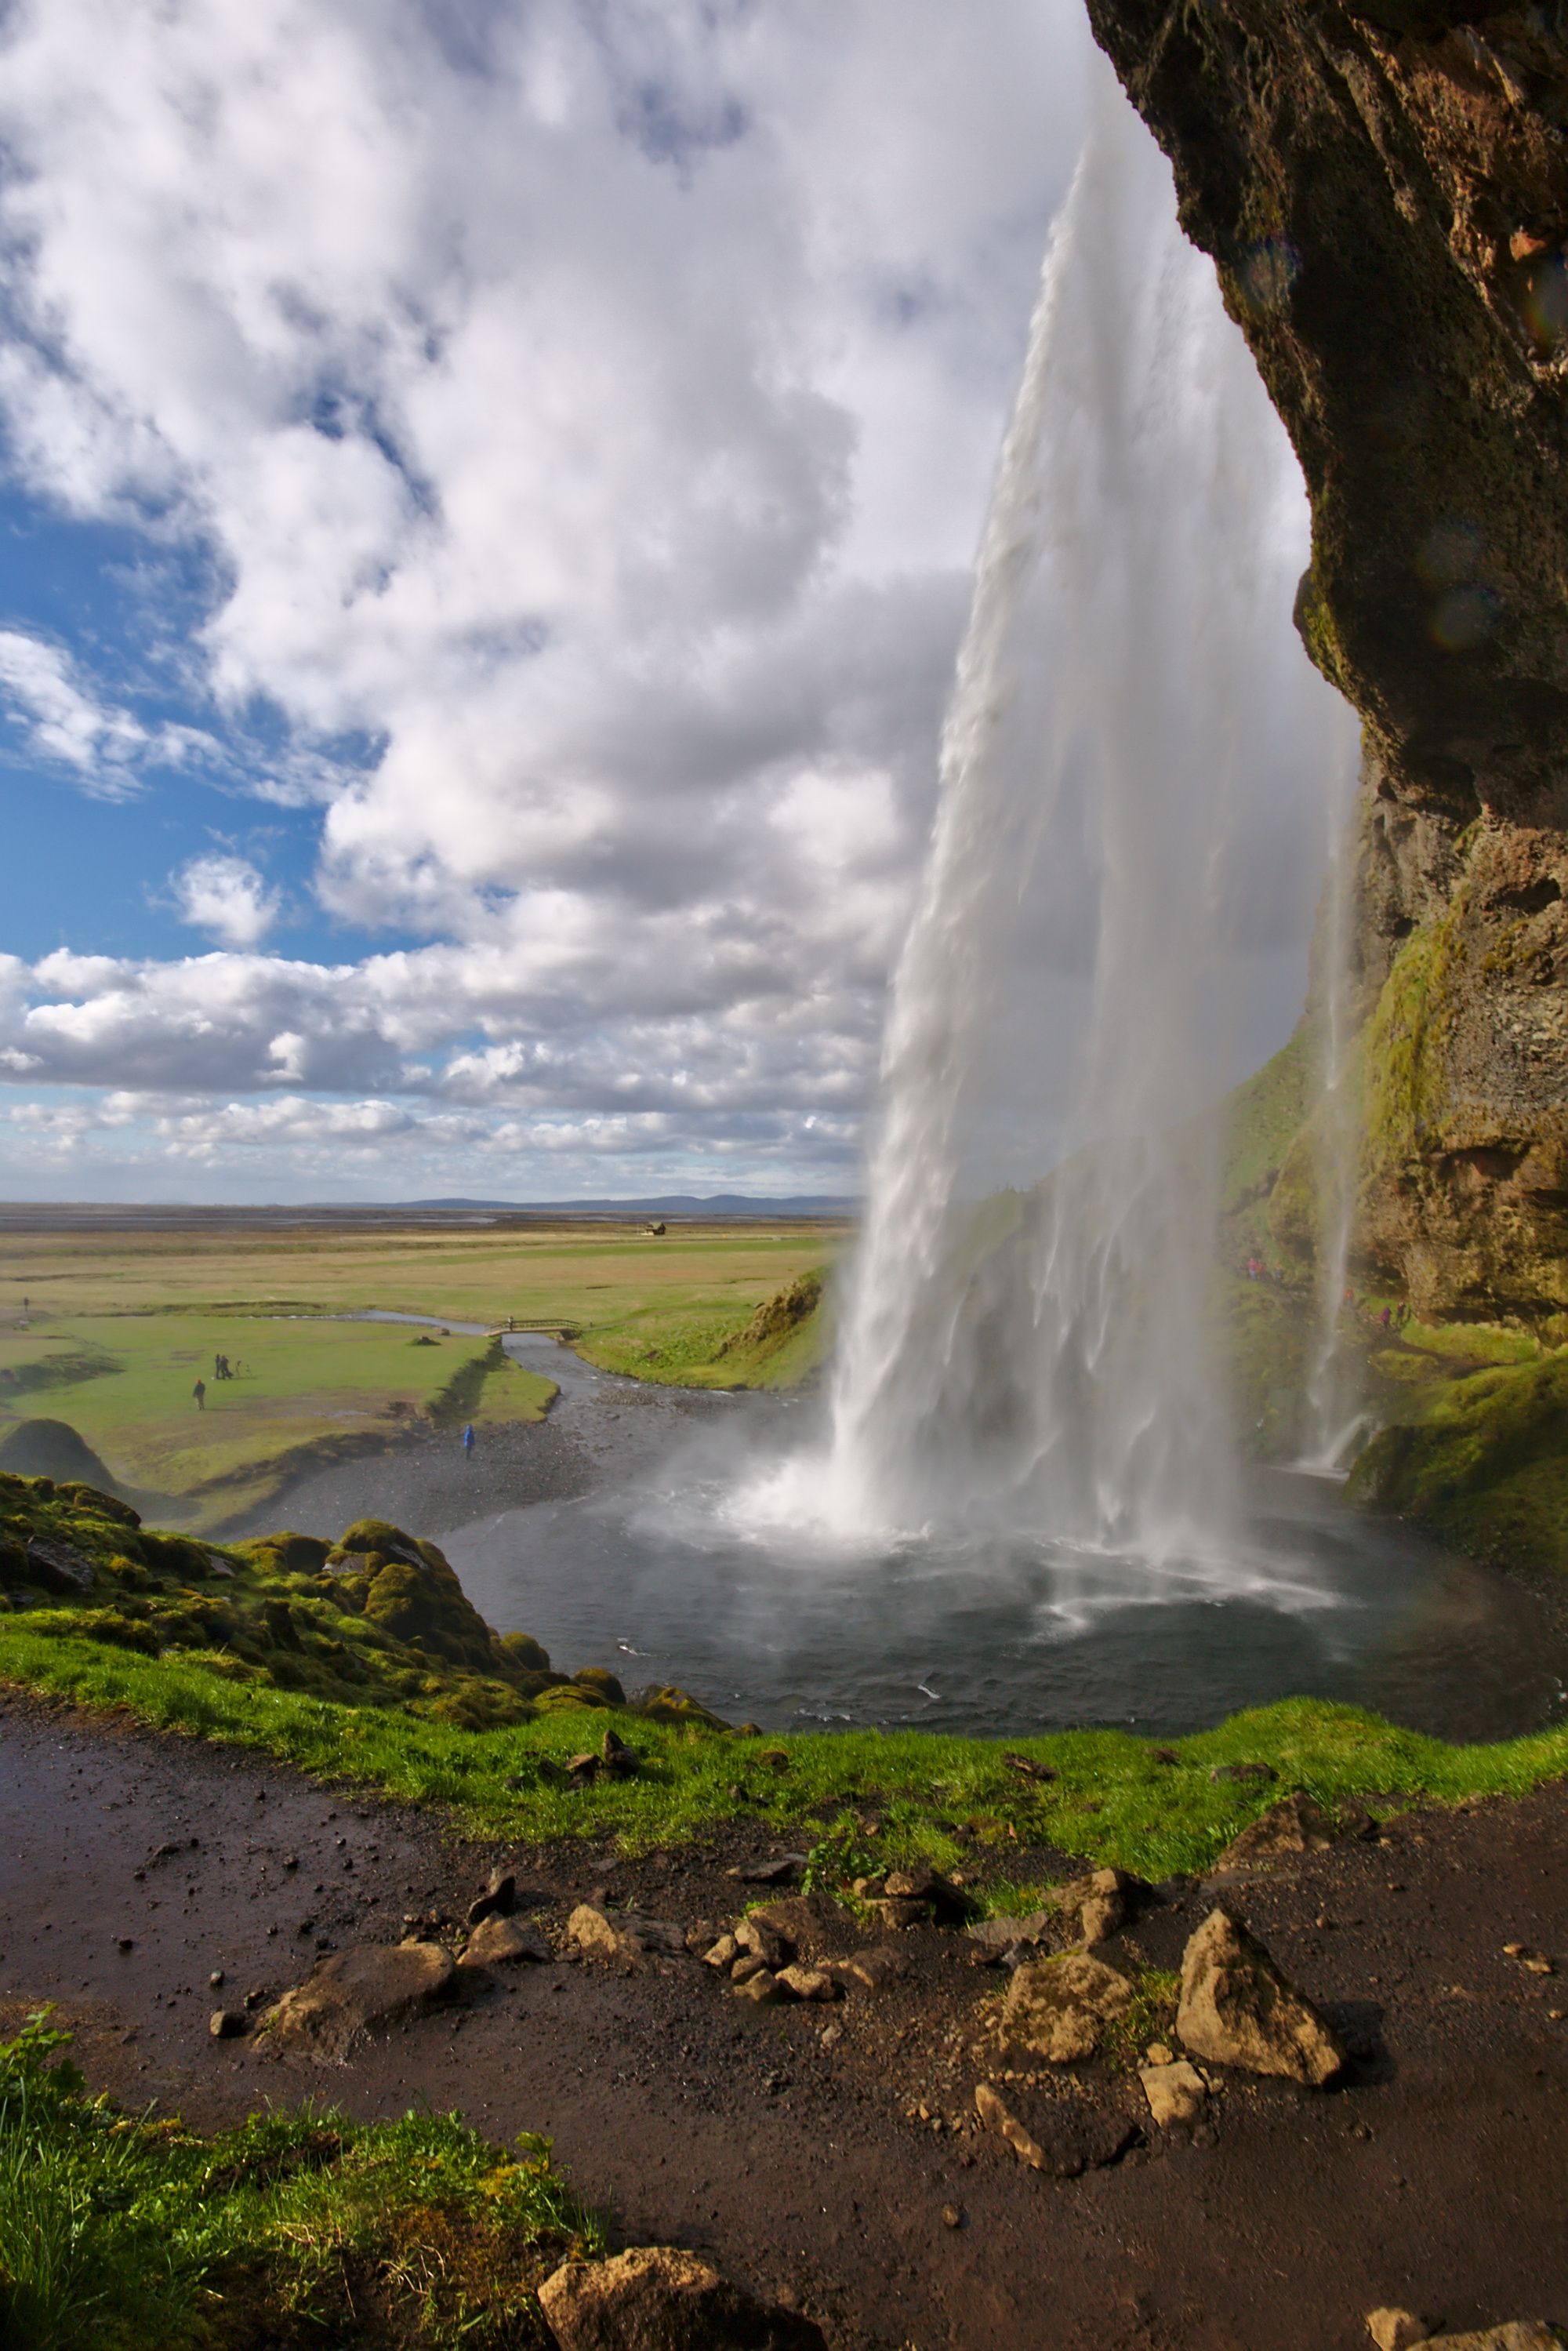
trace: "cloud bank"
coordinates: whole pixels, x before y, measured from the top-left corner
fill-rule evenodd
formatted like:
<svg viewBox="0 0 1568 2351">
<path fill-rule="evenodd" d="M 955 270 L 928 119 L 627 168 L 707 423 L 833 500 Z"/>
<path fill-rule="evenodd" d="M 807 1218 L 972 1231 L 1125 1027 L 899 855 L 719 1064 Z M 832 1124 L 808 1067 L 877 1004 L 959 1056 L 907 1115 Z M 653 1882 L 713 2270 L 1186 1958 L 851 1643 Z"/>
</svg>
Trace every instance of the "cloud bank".
<svg viewBox="0 0 1568 2351">
<path fill-rule="evenodd" d="M 874 1067 L 883 988 L 929 822 L 937 732 L 989 475 L 1047 231 L 1074 161 L 1088 44 L 1075 0 L 862 0 L 763 8 L 751 0 L 251 0 L 127 9 L 109 0 L 21 0 L 7 15 L 0 80 L 0 246 L 11 334 L 0 351 L 0 404 L 12 476 L 68 525 L 117 525 L 200 559 L 206 601 L 178 650 L 193 726 L 153 726 L 81 656 L 20 625 L 0 634 L 0 685 L 16 730 L 89 794 L 123 798 L 199 739 L 226 747 L 226 788 L 319 810 L 312 897 L 346 942 L 341 961 L 290 958 L 278 891 L 254 858 L 216 847 L 171 877 L 169 952 L 134 960 L 71 949 L 0 967 L 0 1072 L 18 1096 L 0 1184 L 136 1189 L 407 1191 L 502 1163 L 510 1190 L 603 1188 L 605 1157 L 652 1178 L 842 1184 Z M 204 930 L 217 951 L 182 948 L 180 925 Z"/>
</svg>

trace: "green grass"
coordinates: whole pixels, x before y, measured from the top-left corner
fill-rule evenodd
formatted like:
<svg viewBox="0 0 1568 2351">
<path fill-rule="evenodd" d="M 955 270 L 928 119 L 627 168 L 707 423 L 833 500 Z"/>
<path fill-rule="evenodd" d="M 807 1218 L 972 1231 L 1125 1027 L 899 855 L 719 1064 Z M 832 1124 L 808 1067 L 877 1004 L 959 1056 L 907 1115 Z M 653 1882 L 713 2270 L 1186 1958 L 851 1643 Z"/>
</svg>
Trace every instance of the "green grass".
<svg viewBox="0 0 1568 2351">
<path fill-rule="evenodd" d="M 347 1440 L 389 1439 L 423 1415 L 449 1422 L 448 1392 L 467 1404 L 455 1417 L 539 1418 L 555 1391 L 548 1380 L 491 1357 L 486 1342 L 465 1336 L 413 1333 L 407 1327 L 183 1311 L 71 1317 L 0 1332 L 0 1409 L 11 1408 L 0 1429 L 39 1413 L 74 1426 L 122 1486 L 153 1491 L 178 1507 L 185 1524 L 212 1526 L 267 1499 L 306 1450 Z M 214 1359 L 220 1352 L 240 1369 L 234 1380 L 216 1380 Z M 198 1409 L 192 1392 L 198 1376 L 205 1384 L 204 1408 Z M 6 1390 L 6 1371 L 28 1385 Z"/>
<path fill-rule="evenodd" d="M 266 2343 L 423 2346 L 434 2351 L 509 2351 L 549 2343 L 536 2288 L 561 2260 L 603 2251 L 603 2231 L 551 2169 L 544 2142 L 528 2138 L 507 2150 L 486 2142 L 454 2116 L 411 2114 L 395 2122 L 362 2125 L 332 2108 L 254 2114 L 239 2127 L 207 2138 L 170 2119 L 126 2114 L 89 2093 L 62 2052 L 67 2041 L 40 2016 L 0 2049 L 0 2339 L 13 2351 L 215 2351 Z"/>
<path fill-rule="evenodd" d="M 517 1423 L 540 1418 L 555 1394 L 553 1384 L 472 1338 L 323 1319 L 378 1308 L 497 1328 L 508 1322 L 573 1332 L 590 1360 L 640 1377 L 715 1386 L 785 1383 L 809 1371 L 822 1341 L 820 1317 L 784 1345 L 718 1355 L 776 1295 L 818 1267 L 839 1236 L 822 1226 L 678 1228 L 655 1239 L 633 1227 L 359 1229 L 340 1225 L 273 1233 L 205 1226 L 139 1235 L 11 1234 L 0 1291 L 0 1440 L 16 1423 L 42 1416 L 74 1427 L 122 1486 L 158 1496 L 164 1515 L 212 1531 L 265 1504 L 299 1468 L 325 1452 L 372 1448 L 421 1419 Z M 214 1381 L 212 1359 L 221 1352 L 246 1367 L 235 1382 Z M 207 1382 L 205 1410 L 198 1413 L 191 1393 L 198 1374 Z"/>
<path fill-rule="evenodd" d="M 576 1351 L 602 1369 L 669 1384 L 711 1388 L 777 1388 L 797 1385 L 821 1370 L 831 1347 L 832 1325 L 821 1270 L 813 1267 L 765 1301 L 743 1322 L 699 1310 L 646 1309 L 611 1329 L 601 1328 L 579 1340 Z"/>
<path fill-rule="evenodd" d="M 1050 1844 L 1096 1866 L 1111 1863 L 1153 1878 L 1205 1868 L 1228 1842 L 1283 1792 L 1301 1786 L 1322 1801 L 1382 1793 L 1448 1803 L 1484 1794 L 1514 1794 L 1568 1772 L 1568 1728 L 1493 1745 L 1457 1747 L 1388 1724 L 1363 1710 L 1298 1699 L 1243 1714 L 1174 1745 L 1176 1764 L 1159 1763 L 1150 1744 L 1123 1732 L 1068 1732 L 1006 1741 L 865 1730 L 753 1738 L 612 1715 L 643 1760 L 637 1778 L 568 1790 L 559 1766 L 586 1742 L 580 1711 L 486 1730 L 232 1681 L 199 1654 L 152 1660 L 22 1616 L 0 1620 L 0 1679 L 131 1715 L 162 1730 L 203 1736 L 266 1754 L 329 1782 L 376 1791 L 397 1801 L 446 1807 L 468 1834 L 533 1843 L 585 1837 L 632 1855 L 695 1838 L 739 1817 L 758 1822 L 761 1836 L 823 1851 L 818 1883 L 847 1883 L 874 1854 L 883 1864 L 923 1857 L 946 1867 L 985 1854 L 1004 1879 L 1019 1844 Z M 1212 1781 L 1218 1763 L 1265 1761 L 1279 1775 L 1271 1787 Z M 1004 1761 L 1004 1749 L 1051 1765 L 1059 1777 L 1045 1786 L 1023 1785 Z M 789 1771 L 777 1773 L 758 1760 L 770 1747 L 788 1753 Z M 855 1816 L 869 1810 L 879 1824 L 872 1840 Z"/>
</svg>

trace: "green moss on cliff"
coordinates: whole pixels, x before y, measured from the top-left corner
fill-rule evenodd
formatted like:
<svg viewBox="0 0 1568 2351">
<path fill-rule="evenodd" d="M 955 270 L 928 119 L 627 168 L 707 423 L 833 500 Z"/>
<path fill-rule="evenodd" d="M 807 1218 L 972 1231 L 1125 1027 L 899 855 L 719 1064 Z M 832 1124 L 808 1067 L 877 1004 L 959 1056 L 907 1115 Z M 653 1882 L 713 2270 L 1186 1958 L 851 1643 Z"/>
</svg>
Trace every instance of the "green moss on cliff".
<svg viewBox="0 0 1568 2351">
<path fill-rule="evenodd" d="M 1420 1399 L 1420 1413 L 1385 1427 L 1358 1458 L 1350 1478 L 1349 1497 L 1362 1505 L 1407 1514 L 1466 1552 L 1501 1564 L 1568 1570 L 1568 1354 L 1531 1364 L 1491 1369 L 1435 1386 Z"/>
<path fill-rule="evenodd" d="M 1456 979 L 1464 953 L 1458 904 L 1440 920 L 1414 933 L 1399 949 L 1364 1033 L 1361 1053 L 1364 1135 L 1363 1156 L 1364 1180 L 1377 1180 L 1437 1141 L 1449 1107 L 1445 1056 L 1457 1011 Z"/>
</svg>

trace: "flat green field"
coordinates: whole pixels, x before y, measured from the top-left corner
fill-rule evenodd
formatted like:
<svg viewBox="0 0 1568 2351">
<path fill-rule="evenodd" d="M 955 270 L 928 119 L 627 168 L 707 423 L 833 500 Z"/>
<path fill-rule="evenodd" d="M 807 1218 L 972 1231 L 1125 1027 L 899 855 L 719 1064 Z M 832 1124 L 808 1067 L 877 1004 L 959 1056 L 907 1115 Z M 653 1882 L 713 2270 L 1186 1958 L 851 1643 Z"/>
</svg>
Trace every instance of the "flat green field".
<svg viewBox="0 0 1568 2351">
<path fill-rule="evenodd" d="M 121 1484 L 156 1497 L 170 1522 L 211 1529 L 265 1499 L 313 1452 L 387 1443 L 421 1420 L 484 1425 L 540 1418 L 556 1393 L 550 1382 L 509 1362 L 485 1337 L 321 1319 L 380 1309 L 497 1330 L 509 1322 L 570 1331 L 589 1358 L 643 1377 L 736 1384 L 777 1374 L 779 1337 L 770 1333 L 763 1367 L 744 1350 L 713 1367 L 708 1362 L 768 1300 L 826 1260 L 840 1236 L 819 1226 L 682 1228 L 659 1239 L 634 1227 L 370 1228 L 326 1222 L 276 1230 L 204 1222 L 146 1231 L 25 1230 L 6 1234 L 0 1261 L 0 1446 L 20 1422 L 47 1418 L 73 1427 Z M 214 1376 L 218 1353 L 237 1368 L 232 1381 Z M 206 1383 L 204 1410 L 192 1395 L 198 1375 Z"/>
</svg>

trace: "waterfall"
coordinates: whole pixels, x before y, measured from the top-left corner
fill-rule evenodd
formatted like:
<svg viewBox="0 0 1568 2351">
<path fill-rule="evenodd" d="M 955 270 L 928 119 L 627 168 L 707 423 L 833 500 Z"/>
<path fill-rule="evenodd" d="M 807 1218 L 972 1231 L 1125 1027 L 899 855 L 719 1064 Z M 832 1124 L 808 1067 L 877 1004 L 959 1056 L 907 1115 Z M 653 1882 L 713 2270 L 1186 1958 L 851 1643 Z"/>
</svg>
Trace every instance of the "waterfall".
<svg viewBox="0 0 1568 2351">
<path fill-rule="evenodd" d="M 1319 1100 L 1314 1118 L 1315 1238 L 1318 1324 L 1307 1391 L 1306 1449 L 1300 1467 L 1325 1476 L 1342 1473 L 1368 1424 L 1358 1381 L 1357 1352 L 1343 1343 L 1361 1123 L 1354 1032 L 1351 959 L 1356 847 L 1354 821 L 1355 768 L 1347 745 L 1336 787 L 1329 797 L 1330 861 L 1318 939 Z"/>
<path fill-rule="evenodd" d="M 941 750 L 939 801 L 928 862 L 892 992 L 860 1249 L 843 1300 L 826 1453 L 787 1467 L 764 1506 L 850 1536 L 995 1525 L 1149 1561 L 1186 1558 L 1226 1540 L 1232 1488 L 1227 1403 L 1208 1338 L 1218 1123 L 1195 1117 L 1235 1076 L 1237 935 L 1246 928 L 1246 880 L 1232 852 L 1261 772 L 1280 794 L 1322 792 L 1339 706 L 1308 664 L 1289 621 L 1307 536 L 1300 474 L 1207 262 L 1180 235 L 1168 166 L 1106 72 L 1096 79 L 1090 136 L 1047 256 L 1022 380 L 999 462 Z"/>
</svg>

